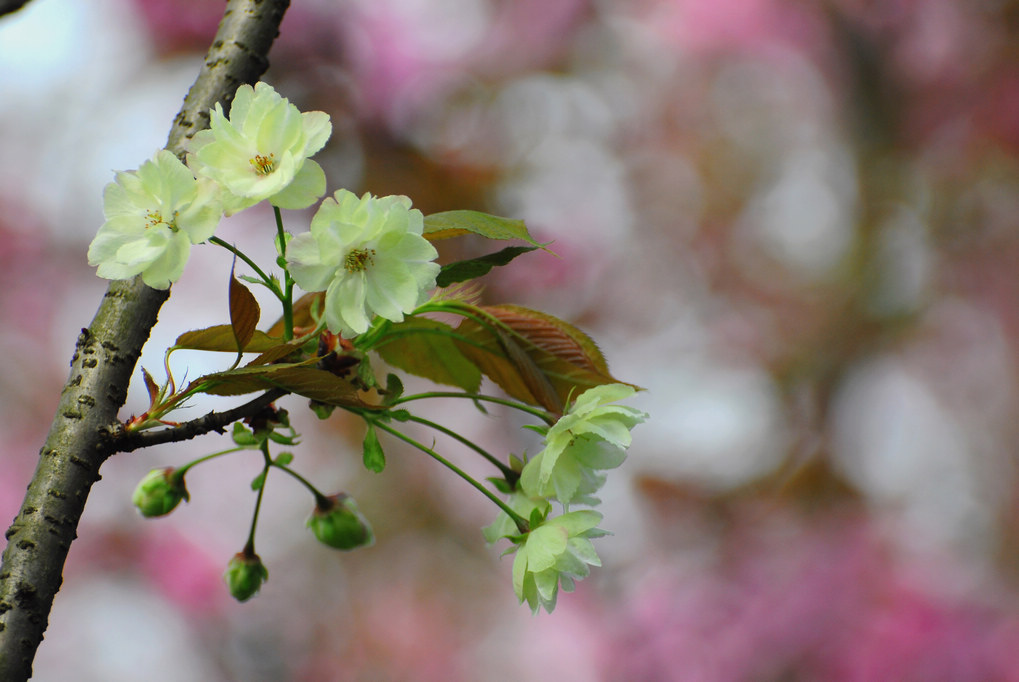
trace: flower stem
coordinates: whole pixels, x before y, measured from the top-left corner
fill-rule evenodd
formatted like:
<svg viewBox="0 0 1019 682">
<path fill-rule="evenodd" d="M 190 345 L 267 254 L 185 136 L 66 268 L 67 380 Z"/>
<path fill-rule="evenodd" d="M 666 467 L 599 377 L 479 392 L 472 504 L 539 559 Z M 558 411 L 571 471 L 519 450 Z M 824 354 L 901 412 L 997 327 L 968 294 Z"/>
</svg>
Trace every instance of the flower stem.
<svg viewBox="0 0 1019 682">
<path fill-rule="evenodd" d="M 247 449 L 243 447 L 237 447 L 217 452 L 201 457 L 190 462 L 181 467 L 177 468 L 176 472 L 181 476 L 182 476 L 191 468 L 199 464 L 217 457 Z"/>
<path fill-rule="evenodd" d="M 272 464 L 268 449 L 268 443 L 263 443 L 261 449 L 265 462 L 263 473 L 262 483 L 258 490 L 256 502 L 248 537 L 244 549 L 245 556 L 250 556 L 254 555 L 254 539 L 261 506 L 264 495 L 264 491 L 267 480 L 267 473 Z"/>
<path fill-rule="evenodd" d="M 462 392 L 431 391 L 402 397 L 390 402 L 391 407 L 410 401 L 428 398 L 462 398 L 495 403 L 510 407 L 538 417 L 550 425 L 555 424 L 556 418 L 548 412 L 539 408 L 532 407 L 519 402 L 487 395 Z"/>
<path fill-rule="evenodd" d="M 210 242 L 218 245 L 228 250 L 246 263 L 250 267 L 254 270 L 276 297 L 283 301 L 283 294 L 273 280 L 253 261 L 244 253 L 234 246 L 215 236 L 209 239 Z"/>
<path fill-rule="evenodd" d="M 509 483 L 512 484 L 519 478 L 519 474 L 500 461 L 494 456 L 476 444 L 465 437 L 440 424 L 431 421 L 414 415 L 408 415 L 408 420 L 428 426 L 445 434 L 455 439 L 478 453 L 498 468 Z"/>
<path fill-rule="evenodd" d="M 514 521 L 521 533 L 529 532 L 529 525 L 528 521 L 512 510 L 509 506 L 467 473 L 428 447 L 379 420 L 371 420 L 372 424 L 424 452 L 469 483 L 492 501 Z"/>
<path fill-rule="evenodd" d="M 312 484 L 304 477 L 288 467 L 274 462 L 272 466 L 285 472 L 296 479 L 308 489 L 315 496 L 316 505 L 320 508 L 324 508 L 328 506 L 329 502 L 328 498 L 323 494 Z"/>
<path fill-rule="evenodd" d="M 277 237 L 280 255 L 279 263 L 284 270 L 284 291 L 281 299 L 283 306 L 284 332 L 284 341 L 289 341 L 293 339 L 294 332 L 293 315 L 293 290 L 295 282 L 291 276 L 285 260 L 287 243 L 280 208 L 273 205 L 274 214 L 277 230 Z"/>
</svg>

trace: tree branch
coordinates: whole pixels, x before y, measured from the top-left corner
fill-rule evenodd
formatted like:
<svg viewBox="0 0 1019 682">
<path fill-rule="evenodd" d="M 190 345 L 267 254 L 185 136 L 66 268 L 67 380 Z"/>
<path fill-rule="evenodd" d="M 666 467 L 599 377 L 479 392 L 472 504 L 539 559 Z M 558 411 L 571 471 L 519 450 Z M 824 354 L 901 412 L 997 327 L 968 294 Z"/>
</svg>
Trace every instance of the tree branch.
<svg viewBox="0 0 1019 682">
<path fill-rule="evenodd" d="M 6 535 L 8 541 L 0 568 L 0 680 L 7 682 L 27 681 L 38 645 L 42 640 L 54 596 L 61 585 L 63 566 L 91 487 L 99 477 L 99 467 L 113 452 L 111 440 L 103 435 L 103 428 L 114 421 L 126 398 L 128 383 L 144 343 L 169 292 L 152 290 L 139 279 L 112 282 L 89 328 L 81 331 L 71 363 L 71 372 L 22 506 Z M 187 138 L 208 125 L 208 110 L 217 100 L 228 104 L 240 84 L 256 82 L 268 66 L 267 56 L 290 0 L 229 0 L 220 27 L 201 71 L 171 129 L 166 149 L 182 156 Z"/>
<path fill-rule="evenodd" d="M 113 436 L 112 447 L 116 452 L 128 452 L 155 445 L 187 440 L 214 431 L 222 431 L 223 427 L 237 420 L 253 416 L 279 398 L 289 393 L 283 389 L 273 389 L 242 405 L 222 412 L 210 412 L 202 417 L 185 422 L 176 426 L 156 431 L 122 432 Z"/>
<path fill-rule="evenodd" d="M 12 13 L 20 9 L 27 4 L 29 0 L 0 0 L 0 16 Z"/>
</svg>

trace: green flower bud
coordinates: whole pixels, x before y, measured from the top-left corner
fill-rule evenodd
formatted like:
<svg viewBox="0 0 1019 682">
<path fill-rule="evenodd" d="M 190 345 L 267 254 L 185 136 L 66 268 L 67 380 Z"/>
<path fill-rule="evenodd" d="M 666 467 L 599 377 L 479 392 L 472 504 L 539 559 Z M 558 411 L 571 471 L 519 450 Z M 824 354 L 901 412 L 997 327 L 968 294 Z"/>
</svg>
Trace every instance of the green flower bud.
<svg viewBox="0 0 1019 682">
<path fill-rule="evenodd" d="M 229 561 L 224 577 L 231 595 L 240 602 L 246 601 L 255 595 L 268 577 L 268 572 L 258 555 L 253 553 L 239 552 Z"/>
<path fill-rule="evenodd" d="M 343 550 L 349 550 L 364 546 L 370 546 L 374 541 L 374 535 L 366 519 L 360 512 L 354 500 L 346 494 L 341 493 L 327 498 L 328 506 L 317 505 L 306 523 L 319 541 L 331 547 Z"/>
<path fill-rule="evenodd" d="M 132 498 L 133 503 L 145 517 L 153 517 L 165 515 L 172 511 L 182 500 L 189 501 L 189 495 L 186 489 L 183 476 L 174 476 L 175 469 L 171 467 L 151 470 L 139 483 L 134 492 Z"/>
</svg>

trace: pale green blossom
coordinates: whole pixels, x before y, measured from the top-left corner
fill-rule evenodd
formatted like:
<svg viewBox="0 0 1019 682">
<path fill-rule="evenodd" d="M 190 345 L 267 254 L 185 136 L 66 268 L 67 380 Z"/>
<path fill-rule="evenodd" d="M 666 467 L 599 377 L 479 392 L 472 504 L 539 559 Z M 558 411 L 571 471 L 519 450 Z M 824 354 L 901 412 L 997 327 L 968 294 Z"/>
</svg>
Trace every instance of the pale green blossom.
<svg viewBox="0 0 1019 682">
<path fill-rule="evenodd" d="M 551 506 L 546 500 L 540 499 L 536 500 L 519 491 L 512 492 L 507 501 L 507 505 L 524 519 L 530 519 L 536 510 L 543 519 L 550 510 Z M 496 543 L 500 538 L 514 536 L 520 532 L 514 520 L 505 511 L 500 511 L 494 522 L 482 529 L 483 535 L 488 543 Z"/>
<path fill-rule="evenodd" d="M 222 215 L 216 184 L 208 180 L 196 180 L 191 171 L 170 152 L 162 150 L 137 170 L 117 173 L 115 182 L 108 184 L 104 191 L 104 211 L 106 219 L 88 249 L 88 264 L 98 266 L 97 275 L 109 279 L 128 279 L 140 274 L 146 285 L 158 289 L 167 289 L 182 273 L 189 256 L 190 247 L 211 237 Z"/>
<path fill-rule="evenodd" d="M 309 232 L 294 237 L 287 246 L 286 259 L 293 278 L 302 289 L 310 292 L 325 291 L 324 313 L 328 329 L 349 338 L 367 331 L 375 314 L 396 323 L 426 300 L 440 268 L 434 261 L 438 252 L 423 236 L 423 216 L 405 196 L 374 197 L 366 193 L 361 198 L 342 188 L 331 198 L 326 199 L 312 219 Z"/>
<path fill-rule="evenodd" d="M 580 395 L 564 414 L 545 434 L 545 447 L 538 455 L 527 462 L 521 474 L 520 484 L 525 493 L 532 497 L 554 498 L 565 505 L 575 501 L 588 502 L 604 481 L 604 476 L 597 471 L 618 467 L 625 459 L 625 450 L 631 443 L 630 429 L 647 418 L 646 414 L 634 408 L 609 403 L 631 397 L 636 391 L 626 384 L 606 384 L 589 389 Z"/>
<path fill-rule="evenodd" d="M 549 613 L 554 609 L 560 586 L 566 592 L 573 592 L 576 580 L 586 577 L 590 571 L 589 566 L 600 566 L 601 562 L 590 539 L 606 534 L 595 526 L 603 519 L 600 513 L 590 510 L 569 513 L 549 519 L 529 532 L 522 544 L 518 546 L 513 566 L 513 586 L 520 603 L 526 600 L 532 611 L 536 613 L 541 606 Z"/>
<path fill-rule="evenodd" d="M 331 133 L 331 123 L 328 115 L 322 112 L 301 112 L 266 83 L 260 82 L 253 87 L 244 84 L 237 90 L 228 119 L 218 102 L 210 113 L 210 129 L 197 132 L 192 142 L 188 162 L 197 174 L 212 178 L 224 188 L 224 203 L 227 216 L 264 200 L 280 208 L 299 209 L 308 207 L 325 193 L 326 181 L 322 167 L 308 158 L 323 148 Z"/>
</svg>

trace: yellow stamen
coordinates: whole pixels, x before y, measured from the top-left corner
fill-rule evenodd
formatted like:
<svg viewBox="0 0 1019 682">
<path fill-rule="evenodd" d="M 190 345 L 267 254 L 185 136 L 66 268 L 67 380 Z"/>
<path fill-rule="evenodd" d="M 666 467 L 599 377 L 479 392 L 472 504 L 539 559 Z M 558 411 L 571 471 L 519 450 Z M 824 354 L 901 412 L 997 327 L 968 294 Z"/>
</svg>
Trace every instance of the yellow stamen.
<svg viewBox="0 0 1019 682">
<path fill-rule="evenodd" d="M 168 221 L 164 219 L 160 211 L 156 210 L 149 210 L 145 215 L 145 229 L 157 227 L 163 225 L 175 232 L 179 229 L 175 223 L 178 211 L 174 211 L 173 218 L 172 220 Z"/>
<path fill-rule="evenodd" d="M 344 267 L 348 272 L 353 273 L 364 271 L 368 267 L 374 264 L 374 257 L 376 253 L 374 249 L 354 249 L 345 256 L 344 263 Z"/>
<path fill-rule="evenodd" d="M 253 166 L 256 173 L 260 175 L 268 175 L 274 172 L 276 165 L 274 154 L 271 153 L 267 156 L 260 154 L 249 160 L 249 163 Z"/>
</svg>

